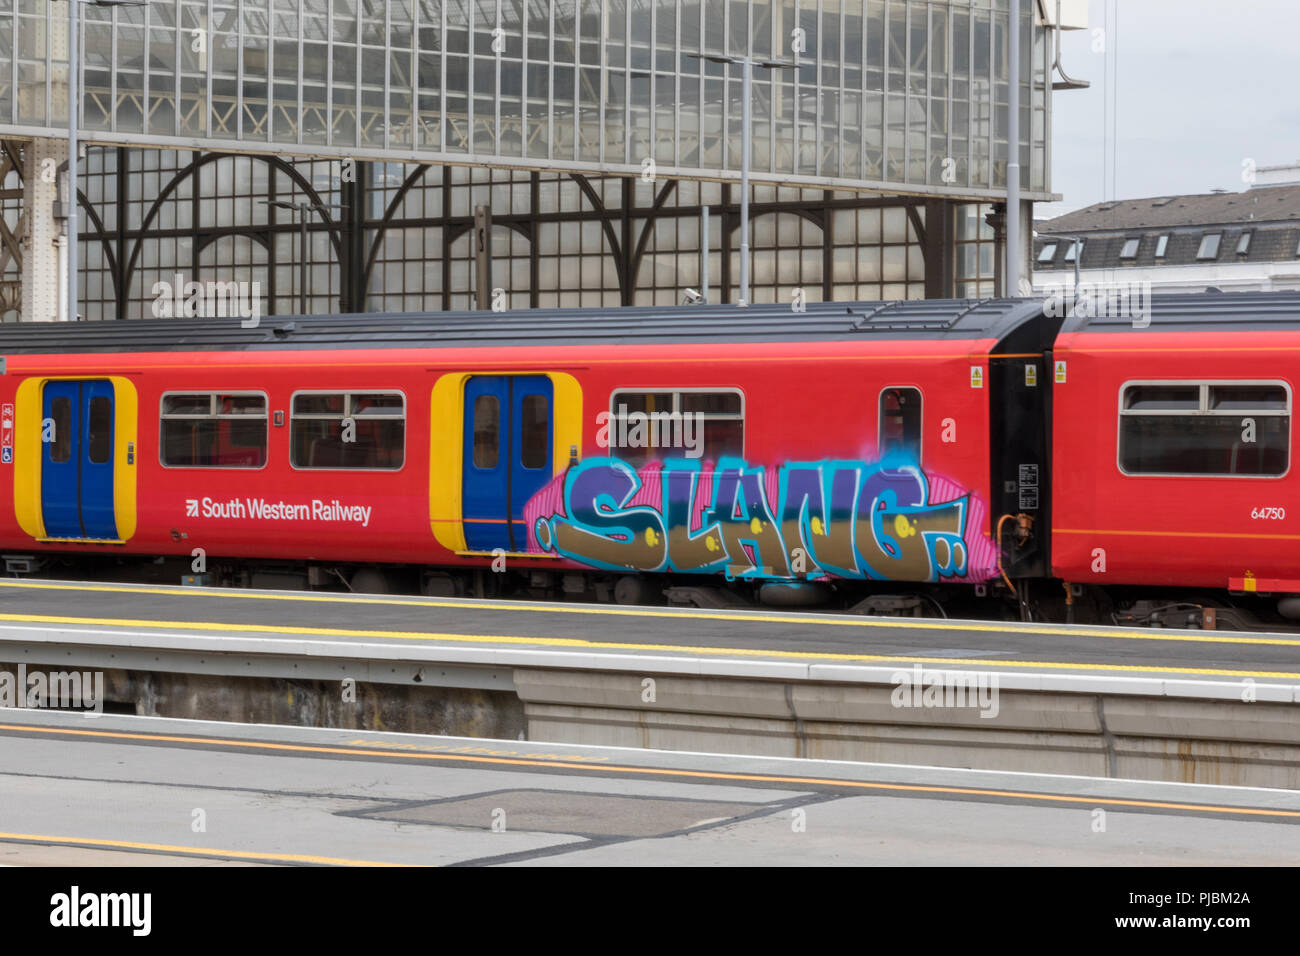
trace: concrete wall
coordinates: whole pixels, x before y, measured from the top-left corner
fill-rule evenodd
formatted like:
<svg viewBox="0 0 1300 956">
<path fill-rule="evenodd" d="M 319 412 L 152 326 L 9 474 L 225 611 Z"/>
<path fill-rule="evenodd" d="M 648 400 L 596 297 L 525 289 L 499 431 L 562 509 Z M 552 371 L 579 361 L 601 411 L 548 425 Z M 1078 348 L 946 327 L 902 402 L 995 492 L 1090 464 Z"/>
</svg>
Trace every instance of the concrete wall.
<svg viewBox="0 0 1300 956">
<path fill-rule="evenodd" d="M 1112 692 L 1052 693 L 999 688 L 997 716 L 985 719 L 976 708 L 899 708 L 890 703 L 894 685 L 773 681 L 667 675 L 654 676 L 654 702 L 644 701 L 643 677 L 575 671 L 515 670 L 515 688 L 525 707 L 528 739 L 583 744 L 988 769 L 1300 789 L 1300 727 L 1295 703 L 1230 699 L 1183 699 Z"/>
</svg>

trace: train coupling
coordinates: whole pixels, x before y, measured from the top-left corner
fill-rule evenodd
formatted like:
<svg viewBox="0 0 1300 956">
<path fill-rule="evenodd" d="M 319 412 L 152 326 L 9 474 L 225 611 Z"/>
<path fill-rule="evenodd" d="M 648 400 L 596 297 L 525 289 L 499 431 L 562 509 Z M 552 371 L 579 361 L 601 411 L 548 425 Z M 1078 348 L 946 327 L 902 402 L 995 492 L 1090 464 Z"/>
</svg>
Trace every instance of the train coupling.
<svg viewBox="0 0 1300 956">
<path fill-rule="evenodd" d="M 1032 536 L 1032 532 L 1034 521 L 1034 516 L 1024 513 L 1016 514 L 1016 525 L 1014 533 L 1014 537 L 1016 545 L 1022 547 L 1029 541 Z"/>
</svg>

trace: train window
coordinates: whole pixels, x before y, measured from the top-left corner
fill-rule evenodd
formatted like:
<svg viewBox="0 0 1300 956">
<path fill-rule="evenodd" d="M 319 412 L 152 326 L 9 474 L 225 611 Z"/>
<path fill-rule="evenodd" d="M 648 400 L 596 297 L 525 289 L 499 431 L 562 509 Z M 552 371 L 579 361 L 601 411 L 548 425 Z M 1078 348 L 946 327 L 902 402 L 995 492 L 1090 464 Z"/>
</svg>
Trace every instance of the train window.
<svg viewBox="0 0 1300 956">
<path fill-rule="evenodd" d="M 615 390 L 611 393 L 608 423 L 608 453 L 639 468 L 662 448 L 667 456 L 697 460 L 744 456 L 744 396 L 738 389 L 710 389 L 656 390 Z"/>
<path fill-rule="evenodd" d="M 290 463 L 298 469 L 399 470 L 404 464 L 405 440 L 405 397 L 400 391 L 367 392 L 296 392 L 292 397 L 290 431 Z"/>
<path fill-rule="evenodd" d="M 293 403 L 293 411 L 295 416 L 311 415 L 319 414 L 334 417 L 343 417 L 346 395 L 341 394 L 299 394 L 294 396 Z"/>
<path fill-rule="evenodd" d="M 53 433 L 50 437 L 50 461 L 58 463 L 67 462 L 71 455 L 71 400 L 67 397 L 54 397 L 51 402 L 51 416 Z"/>
<path fill-rule="evenodd" d="M 550 441 L 549 400 L 545 395 L 526 395 L 522 402 L 521 453 L 521 463 L 523 467 L 535 469 L 544 467 L 548 459 L 547 449 Z"/>
<path fill-rule="evenodd" d="M 1286 412 L 1288 408 L 1288 398 L 1286 389 L 1281 386 L 1216 385 L 1209 388 L 1209 407 L 1216 410 L 1266 412 Z"/>
<path fill-rule="evenodd" d="M 713 393 L 680 393 L 680 410 L 685 414 L 701 413 L 706 414 L 719 414 L 735 417 L 741 414 L 741 398 L 738 393 L 730 392 Z"/>
<path fill-rule="evenodd" d="M 104 396 L 98 396 L 91 399 L 89 407 L 88 426 L 88 455 L 90 463 L 103 464 L 108 462 L 111 454 L 112 424 L 112 410 L 110 398 Z"/>
<path fill-rule="evenodd" d="M 619 394 L 619 403 L 623 405 L 628 413 L 638 412 L 647 414 L 657 412 L 672 412 L 674 407 L 674 392 L 624 392 Z"/>
<path fill-rule="evenodd" d="M 246 392 L 165 393 L 160 404 L 160 462 L 166 467 L 241 468 L 260 468 L 265 466 L 267 458 L 267 399 L 264 393 Z M 92 461 L 94 453 L 94 406 L 92 400 Z M 111 440 L 111 429 L 106 429 L 104 441 Z"/>
<path fill-rule="evenodd" d="M 475 399 L 473 428 L 474 432 L 473 463 L 476 468 L 493 469 L 497 467 L 499 452 L 500 420 L 499 399 L 494 395 L 480 395 Z"/>
<path fill-rule="evenodd" d="M 1200 404 L 1199 386 L 1193 385 L 1187 386 L 1135 386 L 1125 390 L 1125 410 L 1199 410 Z"/>
<path fill-rule="evenodd" d="M 1192 383 L 1183 382 L 1124 385 L 1121 395 L 1119 435 L 1119 464 L 1123 473 L 1137 475 L 1183 475 L 1273 477 L 1285 474 L 1289 467 L 1290 429 L 1290 390 L 1281 382 Z"/>
<path fill-rule="evenodd" d="M 881 392 L 879 402 L 879 452 L 882 457 L 890 452 L 902 451 L 919 464 L 921 453 L 921 392 L 915 388 L 887 388 Z"/>
<path fill-rule="evenodd" d="M 207 393 L 193 395 L 177 394 L 164 395 L 162 402 L 162 413 L 164 417 L 171 415 L 190 415 L 207 416 L 211 414 L 212 406 L 212 395 Z"/>
</svg>

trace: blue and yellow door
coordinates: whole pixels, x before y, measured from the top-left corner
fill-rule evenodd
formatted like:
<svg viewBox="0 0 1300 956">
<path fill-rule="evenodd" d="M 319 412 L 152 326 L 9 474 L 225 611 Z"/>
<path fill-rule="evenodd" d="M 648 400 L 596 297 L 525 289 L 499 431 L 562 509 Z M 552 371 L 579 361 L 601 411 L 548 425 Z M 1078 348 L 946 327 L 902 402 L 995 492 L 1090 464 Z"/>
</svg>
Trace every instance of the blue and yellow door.
<svg viewBox="0 0 1300 956">
<path fill-rule="evenodd" d="M 527 552 L 528 531 L 523 512 L 528 502 L 568 466 L 571 454 L 581 448 L 581 391 L 576 379 L 565 373 L 485 373 L 445 374 L 435 385 L 432 397 L 432 431 L 430 482 L 430 516 L 434 537 L 447 549 L 460 553 Z"/>
<path fill-rule="evenodd" d="M 22 528 L 36 540 L 122 542 L 133 535 L 135 528 L 136 391 L 130 381 L 117 376 L 81 379 L 29 379 L 20 384 L 15 400 L 16 425 L 14 465 L 15 512 Z"/>
<path fill-rule="evenodd" d="M 471 551 L 490 551 L 499 548 L 512 552 L 522 552 L 528 535 L 522 516 L 527 501 L 553 477 L 552 421 L 553 389 L 550 380 L 543 376 L 481 376 L 473 376 L 465 384 L 462 489 L 466 544 Z"/>
</svg>

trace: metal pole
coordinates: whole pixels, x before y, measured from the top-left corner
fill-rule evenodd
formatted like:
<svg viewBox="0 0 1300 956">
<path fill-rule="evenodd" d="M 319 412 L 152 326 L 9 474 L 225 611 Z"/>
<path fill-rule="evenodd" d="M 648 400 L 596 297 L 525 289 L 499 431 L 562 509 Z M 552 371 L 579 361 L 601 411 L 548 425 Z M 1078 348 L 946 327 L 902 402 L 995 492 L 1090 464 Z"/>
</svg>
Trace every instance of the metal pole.
<svg viewBox="0 0 1300 956">
<path fill-rule="evenodd" d="M 307 217 L 309 210 L 307 203 L 300 203 L 298 207 L 300 218 L 300 231 L 301 235 L 300 248 L 300 314 L 307 315 Z"/>
<path fill-rule="evenodd" d="M 67 0 L 69 9 L 68 70 L 69 100 L 69 122 L 67 180 L 68 200 L 66 224 L 67 242 L 67 313 L 69 320 L 76 321 L 78 317 L 78 260 L 77 155 L 78 151 L 77 122 L 79 110 L 79 101 L 78 11 L 80 0 Z"/>
<path fill-rule="evenodd" d="M 1020 0 L 1010 0 L 1009 23 L 1009 98 L 1007 186 L 1006 247 L 1006 291 L 1011 296 L 1019 296 L 1021 267 L 1020 254 L 1020 180 L 1019 146 L 1020 66 Z"/>
<path fill-rule="evenodd" d="M 707 305 L 709 293 L 710 235 L 709 230 L 709 206 L 705 203 L 701 208 L 701 240 L 700 244 L 701 264 L 701 302 Z"/>
<path fill-rule="evenodd" d="M 741 234 L 740 253 L 740 272 L 739 305 L 749 305 L 749 275 L 750 261 L 749 238 L 749 211 L 750 189 L 749 180 L 751 141 L 751 80 L 752 62 L 749 56 L 742 58 L 743 68 L 742 93 L 742 128 L 741 211 L 740 230 Z"/>
<path fill-rule="evenodd" d="M 472 247 L 475 265 L 475 308 L 481 310 L 491 309 L 492 304 L 491 223 L 491 210 L 489 205 L 481 204 L 475 207 L 475 217 Z"/>
<path fill-rule="evenodd" d="M 1075 246 L 1074 271 L 1074 294 L 1077 298 L 1080 279 L 1080 263 L 1082 251 L 1082 241 L 1075 239 Z"/>
</svg>

